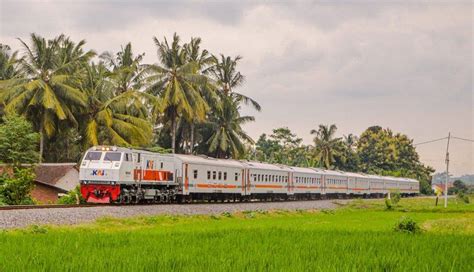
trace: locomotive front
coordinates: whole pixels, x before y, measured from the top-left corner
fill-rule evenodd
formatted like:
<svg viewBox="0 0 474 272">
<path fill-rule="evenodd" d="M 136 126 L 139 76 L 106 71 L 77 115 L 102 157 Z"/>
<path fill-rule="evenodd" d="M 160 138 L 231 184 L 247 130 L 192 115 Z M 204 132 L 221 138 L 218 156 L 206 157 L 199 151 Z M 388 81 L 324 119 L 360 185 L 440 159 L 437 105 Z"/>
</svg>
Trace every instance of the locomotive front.
<svg viewBox="0 0 474 272">
<path fill-rule="evenodd" d="M 81 195 L 88 203 L 110 203 L 116 201 L 120 194 L 120 169 L 123 158 L 123 152 L 119 151 L 116 147 L 105 147 L 97 146 L 89 149 L 85 154 L 80 166 L 79 177 L 81 184 Z"/>
</svg>

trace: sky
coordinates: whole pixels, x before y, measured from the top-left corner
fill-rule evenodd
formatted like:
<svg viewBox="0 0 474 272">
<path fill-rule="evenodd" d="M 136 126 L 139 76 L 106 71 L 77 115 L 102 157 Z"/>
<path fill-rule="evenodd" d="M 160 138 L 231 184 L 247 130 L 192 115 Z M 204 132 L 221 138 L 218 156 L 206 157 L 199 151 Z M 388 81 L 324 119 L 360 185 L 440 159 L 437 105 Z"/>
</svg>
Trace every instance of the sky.
<svg viewBox="0 0 474 272">
<path fill-rule="evenodd" d="M 85 38 L 87 48 L 101 53 L 105 51 L 117 52 L 123 44 L 131 41 L 135 53 L 145 53 L 144 62 L 149 63 L 157 62 L 156 49 L 152 41 L 153 37 L 170 39 L 176 31 L 185 43 L 192 37 L 201 37 L 205 48 L 215 54 L 243 57 L 238 67 L 245 76 L 245 83 L 238 91 L 254 98 L 263 106 L 261 113 L 245 107 L 242 113 L 256 116 L 256 121 L 244 127 L 255 140 L 263 133 L 271 134 L 272 128 L 288 127 L 308 144 L 313 140 L 309 132 L 320 124 L 337 124 L 337 135 L 360 134 L 369 126 L 377 125 L 406 134 L 417 143 L 452 135 L 467 139 L 474 139 L 473 44 L 474 9 L 471 1 L 290 1 L 110 1 L 18 1 L 0 0 L 0 43 L 9 44 L 14 50 L 22 49 L 17 37 L 27 41 L 31 32 L 49 38 L 64 33 L 77 41 Z M 450 147 L 450 170 L 455 176 L 474 172 L 474 143 L 452 139 Z M 446 140 L 416 147 L 422 162 L 442 172 L 445 168 Z"/>
</svg>

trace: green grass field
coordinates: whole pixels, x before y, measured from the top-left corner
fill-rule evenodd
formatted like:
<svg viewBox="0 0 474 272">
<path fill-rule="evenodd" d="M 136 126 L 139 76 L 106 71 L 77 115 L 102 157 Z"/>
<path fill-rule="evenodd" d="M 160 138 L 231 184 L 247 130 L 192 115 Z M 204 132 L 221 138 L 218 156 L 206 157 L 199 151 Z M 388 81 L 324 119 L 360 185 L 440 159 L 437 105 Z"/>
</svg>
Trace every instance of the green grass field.
<svg viewBox="0 0 474 272">
<path fill-rule="evenodd" d="M 472 204 L 450 202 L 449 208 L 435 207 L 433 199 L 402 199 L 399 206 L 393 211 L 386 211 L 382 200 L 356 201 L 335 211 L 273 211 L 269 212 L 251 211 L 235 214 L 226 213 L 218 216 L 164 216 L 123 219 L 104 218 L 92 224 L 69 227 L 41 227 L 35 226 L 22 230 L 0 231 L 0 271 L 238 271 L 417 271 L 474 271 L 474 209 Z M 408 216 L 418 222 L 424 231 L 418 234 L 403 233 L 394 231 L 394 225 L 403 217 Z"/>
</svg>

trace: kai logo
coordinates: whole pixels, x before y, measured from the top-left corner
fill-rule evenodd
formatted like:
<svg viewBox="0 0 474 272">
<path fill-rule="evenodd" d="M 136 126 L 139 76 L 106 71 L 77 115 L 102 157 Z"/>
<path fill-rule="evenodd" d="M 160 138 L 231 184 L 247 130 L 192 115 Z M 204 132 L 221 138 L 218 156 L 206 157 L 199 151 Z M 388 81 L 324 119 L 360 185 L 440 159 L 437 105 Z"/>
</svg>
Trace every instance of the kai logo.
<svg viewBox="0 0 474 272">
<path fill-rule="evenodd" d="M 95 169 L 97 170 L 92 170 L 92 176 L 105 176 L 105 170 L 99 170 Z"/>
</svg>

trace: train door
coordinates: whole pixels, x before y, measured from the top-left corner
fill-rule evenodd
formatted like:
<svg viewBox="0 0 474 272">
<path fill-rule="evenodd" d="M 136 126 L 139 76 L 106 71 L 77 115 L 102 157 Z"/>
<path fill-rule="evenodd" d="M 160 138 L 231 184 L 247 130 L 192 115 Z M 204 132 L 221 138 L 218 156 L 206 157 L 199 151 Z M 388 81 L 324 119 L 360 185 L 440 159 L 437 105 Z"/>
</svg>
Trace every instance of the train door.
<svg viewBox="0 0 474 272">
<path fill-rule="evenodd" d="M 293 178 L 293 174 L 292 172 L 288 172 L 288 184 L 287 182 L 288 190 L 288 194 L 293 194 L 292 191 Z"/>
<path fill-rule="evenodd" d="M 321 194 L 326 194 L 326 177 L 325 175 L 321 175 Z"/>
<path fill-rule="evenodd" d="M 245 175 L 246 169 L 242 169 L 241 172 L 241 177 L 242 189 L 242 193 L 245 195 L 247 195 L 247 188 L 250 188 L 250 186 L 246 186 L 250 184 L 249 180 L 245 180 Z M 248 168 L 247 171 L 248 173 Z"/>
<path fill-rule="evenodd" d="M 132 153 L 133 160 L 134 178 L 135 182 L 140 182 L 143 178 L 143 168 L 141 164 L 141 153 L 137 152 L 133 152 L 135 153 Z"/>
<path fill-rule="evenodd" d="M 348 194 L 352 192 L 353 192 L 354 188 L 356 188 L 356 178 L 352 177 L 349 177 L 347 183 L 347 192 Z"/>
<path fill-rule="evenodd" d="M 184 166 L 184 192 L 189 193 L 189 175 L 188 177 L 189 168 L 188 170 L 189 166 L 188 163 L 185 163 Z"/>
</svg>

